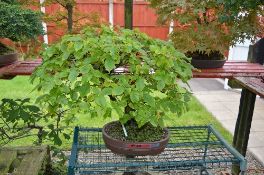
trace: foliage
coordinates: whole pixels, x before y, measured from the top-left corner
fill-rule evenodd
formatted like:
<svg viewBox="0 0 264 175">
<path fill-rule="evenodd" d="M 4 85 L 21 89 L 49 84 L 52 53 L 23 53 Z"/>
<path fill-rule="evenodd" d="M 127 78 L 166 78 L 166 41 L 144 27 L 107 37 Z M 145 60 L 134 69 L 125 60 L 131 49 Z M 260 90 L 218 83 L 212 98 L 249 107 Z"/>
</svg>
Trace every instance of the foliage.
<svg viewBox="0 0 264 175">
<path fill-rule="evenodd" d="M 230 20 L 240 20 L 240 19 L 245 17 L 246 16 L 241 13 L 247 13 L 251 11 L 256 11 L 257 13 L 258 14 L 263 16 L 263 9 L 264 1 L 262 0 L 217 0 L 217 3 L 220 5 L 224 6 L 223 12 L 221 15 L 221 20 L 225 21 L 223 22 Z"/>
<path fill-rule="evenodd" d="M 170 20 L 174 20 L 176 25 L 174 30 L 171 35 L 171 38 L 174 43 L 176 48 L 184 52 L 190 51 L 193 52 L 197 50 L 203 52 L 209 53 L 213 50 L 220 51 L 223 55 L 228 49 L 229 45 L 233 45 L 239 41 L 243 41 L 246 39 L 255 39 L 257 35 L 263 33 L 263 25 L 259 22 L 259 18 L 256 10 L 241 11 L 237 6 L 238 11 L 232 12 L 233 5 L 227 2 L 237 2 L 241 0 L 234 1 L 228 0 L 210 0 L 206 1 L 186 0 L 173 1 L 169 0 L 151 0 L 152 7 L 156 8 L 160 22 L 169 22 Z M 246 12 L 239 15 L 237 14 L 241 12 Z M 229 5 L 230 8 L 225 8 Z M 242 4 L 246 4 L 246 0 L 245 2 Z"/>
<path fill-rule="evenodd" d="M 39 35 L 43 34 L 43 31 L 41 21 L 41 14 L 28 9 L 24 9 L 20 6 L 13 3 L 16 1 L 10 1 L 11 4 L 6 3 L 4 2 L 0 2 L 0 29 L 1 27 L 0 34 L 0 38 L 8 38 L 14 41 L 20 41 L 37 37 Z"/>
<path fill-rule="evenodd" d="M 43 127 L 35 125 L 37 124 L 35 123 L 42 119 L 42 114 L 40 113 L 40 109 L 37 107 L 32 105 L 28 105 L 29 99 L 20 99 L 16 100 L 8 99 L 2 99 L 2 103 L 0 105 L 0 116 L 1 120 L 0 127 L 1 145 L 18 138 L 24 137 L 28 134 L 30 130 L 35 129 L 39 130 L 38 136 L 39 135 L 40 135 L 42 131 Z M 43 138 L 39 138 L 39 144 Z"/>
<path fill-rule="evenodd" d="M 43 61 L 42 65 L 36 69 L 32 77 L 33 81 L 38 78 L 39 82 L 36 89 L 46 92 L 37 101 L 48 106 L 49 111 L 68 110 L 67 114 L 64 118 L 65 122 L 70 123 L 76 113 L 84 112 L 89 114 L 93 117 L 109 117 L 118 116 L 121 122 L 125 123 L 132 118 L 136 120 L 137 123 L 140 127 L 149 122 L 154 126 L 164 126 L 164 120 L 168 118 L 166 111 L 174 113 L 178 116 L 182 114 L 186 109 L 187 102 L 189 99 L 189 92 L 178 84 L 179 79 L 186 83 L 192 76 L 191 66 L 187 57 L 183 54 L 174 49 L 172 43 L 149 38 L 148 36 L 137 31 L 133 31 L 126 29 L 117 29 L 115 31 L 105 26 L 101 28 L 87 28 L 81 34 L 64 36 L 60 42 L 49 47 L 42 53 Z M 119 74 L 115 68 L 123 67 L 125 73 Z M 159 95 L 154 94 L 158 91 Z"/>
<path fill-rule="evenodd" d="M 49 140 L 53 141 L 55 145 L 61 145 L 62 143 L 61 138 L 60 140 L 60 135 L 62 135 L 69 140 L 70 136 L 66 133 L 62 133 L 62 128 L 59 128 L 59 120 L 63 113 L 58 114 L 56 118 L 51 118 L 49 114 L 44 112 L 38 106 L 30 104 L 30 98 L 25 99 L 2 99 L 0 106 L 0 136 L 1 140 L 0 145 L 1 146 L 5 145 L 17 139 L 21 139 L 21 138 L 34 136 L 38 139 L 34 142 L 39 145 L 43 143 L 43 140 Z"/>
</svg>

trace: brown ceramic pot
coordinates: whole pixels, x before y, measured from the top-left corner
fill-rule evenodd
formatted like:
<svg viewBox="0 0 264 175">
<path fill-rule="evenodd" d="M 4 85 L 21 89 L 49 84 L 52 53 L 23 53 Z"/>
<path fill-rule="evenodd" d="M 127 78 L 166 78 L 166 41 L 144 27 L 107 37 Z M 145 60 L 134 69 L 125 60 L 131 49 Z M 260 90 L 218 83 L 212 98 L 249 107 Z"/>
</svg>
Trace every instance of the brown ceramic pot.
<svg viewBox="0 0 264 175">
<path fill-rule="evenodd" d="M 226 61 L 226 59 L 222 60 L 203 60 L 193 59 L 192 58 L 191 63 L 195 68 L 202 69 L 206 69 L 221 68 L 223 67 Z"/>
<path fill-rule="evenodd" d="M 18 59 L 18 54 L 16 53 L 10 53 L 12 54 L 0 55 L 0 67 L 4 66 L 9 65 L 17 61 Z"/>
<path fill-rule="evenodd" d="M 104 126 L 102 131 L 103 139 L 107 148 L 111 150 L 114 153 L 120 154 L 128 156 L 138 156 L 155 155 L 159 154 L 164 151 L 169 140 L 169 131 L 166 127 L 164 130 L 165 136 L 161 140 L 153 142 L 133 142 L 118 140 L 113 138 L 108 135 L 106 131 L 107 129 L 113 122 L 110 122 Z"/>
</svg>

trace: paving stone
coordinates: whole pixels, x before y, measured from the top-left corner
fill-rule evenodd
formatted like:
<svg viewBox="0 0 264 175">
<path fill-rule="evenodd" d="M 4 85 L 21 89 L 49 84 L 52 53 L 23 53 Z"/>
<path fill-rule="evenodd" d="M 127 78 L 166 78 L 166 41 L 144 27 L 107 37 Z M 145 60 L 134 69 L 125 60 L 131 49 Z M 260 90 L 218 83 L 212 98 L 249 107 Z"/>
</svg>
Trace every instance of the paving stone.
<svg viewBox="0 0 264 175">
<path fill-rule="evenodd" d="M 215 119 L 218 119 L 219 121 L 224 120 L 233 120 L 237 118 L 237 114 L 236 114 L 233 112 L 229 110 L 215 110 L 215 112 L 214 110 L 212 114 L 217 118 Z"/>
<path fill-rule="evenodd" d="M 235 129 L 236 119 L 232 119 L 234 120 L 221 120 L 220 122 L 223 126 L 225 128 L 232 134 L 233 134 Z"/>
<path fill-rule="evenodd" d="M 250 148 L 255 148 L 260 147 L 264 148 L 264 139 L 263 135 L 264 137 L 264 132 L 251 132 L 250 135 L 248 146 Z"/>
<path fill-rule="evenodd" d="M 252 122 L 251 129 L 251 131 L 255 131 L 259 132 L 263 131 L 264 133 L 264 120 L 258 120 L 254 119 Z"/>
</svg>

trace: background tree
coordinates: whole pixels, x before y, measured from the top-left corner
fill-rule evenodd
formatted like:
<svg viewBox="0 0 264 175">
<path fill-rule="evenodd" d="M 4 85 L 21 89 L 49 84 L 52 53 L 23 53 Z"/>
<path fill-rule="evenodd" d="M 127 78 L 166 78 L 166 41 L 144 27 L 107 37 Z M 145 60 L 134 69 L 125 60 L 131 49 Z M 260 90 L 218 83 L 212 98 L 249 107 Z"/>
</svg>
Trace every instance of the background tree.
<svg viewBox="0 0 264 175">
<path fill-rule="evenodd" d="M 102 22 L 99 14 L 95 12 L 91 13 L 84 13 L 78 10 L 76 5 L 76 1 L 74 0 L 45 0 L 44 2 L 44 6 L 48 7 L 49 5 L 53 5 L 57 4 L 62 8 L 60 8 L 54 13 L 47 13 L 44 20 L 48 23 L 54 23 L 56 26 L 55 30 L 65 33 L 79 33 L 83 26 L 88 25 L 92 25 L 99 26 Z M 61 36 L 61 33 L 57 35 Z M 53 33 L 51 34 L 55 34 L 57 33 Z"/>
<path fill-rule="evenodd" d="M 250 39 L 254 40 L 257 36 L 263 33 L 263 25 L 260 21 L 259 15 L 263 15 L 263 12 L 260 6 L 256 6 L 253 1 L 249 1 L 254 5 L 250 5 L 244 2 L 240 6 L 240 0 L 232 1 L 236 4 L 230 4 L 231 0 L 210 0 L 206 1 L 186 0 L 173 1 L 167 0 L 150 0 L 152 7 L 154 7 L 159 15 L 159 21 L 165 23 L 174 20 L 176 25 L 174 30 L 171 35 L 172 42 L 174 40 L 175 47 L 185 52 L 198 50 L 199 51 L 203 51 L 208 53 L 214 50 L 220 51 L 223 55 L 227 51 L 229 46 L 234 44 L 239 41 L 243 41 L 246 39 Z M 232 6 L 236 5 L 236 7 Z"/>
<path fill-rule="evenodd" d="M 41 13 L 33 11 L 29 9 L 26 9 L 22 8 L 16 0 L 5 0 L 0 2 L 0 38 L 7 38 L 11 40 L 16 42 L 19 41 L 25 41 L 31 39 L 36 39 L 36 37 L 43 34 L 44 33 L 41 22 Z"/>
</svg>

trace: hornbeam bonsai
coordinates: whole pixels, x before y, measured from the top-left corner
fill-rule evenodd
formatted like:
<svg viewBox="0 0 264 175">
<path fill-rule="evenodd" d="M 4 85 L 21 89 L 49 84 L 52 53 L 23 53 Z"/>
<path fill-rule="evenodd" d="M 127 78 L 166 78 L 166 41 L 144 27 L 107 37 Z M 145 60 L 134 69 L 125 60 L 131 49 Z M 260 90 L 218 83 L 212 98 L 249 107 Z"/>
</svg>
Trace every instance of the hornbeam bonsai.
<svg viewBox="0 0 264 175">
<path fill-rule="evenodd" d="M 135 30 L 123 29 L 118 28 L 112 29 L 109 27 L 103 26 L 99 28 L 86 28 L 81 34 L 64 36 L 60 42 L 50 46 L 42 53 L 43 63 L 33 74 L 33 80 L 38 79 L 37 89 L 45 93 L 37 100 L 42 104 L 47 105 L 50 111 L 68 110 L 68 116 L 63 120 L 70 121 L 76 116 L 76 113 L 84 112 L 94 120 L 100 117 L 108 118 L 118 121 L 105 128 L 108 136 L 115 140 L 120 140 L 126 142 L 153 142 L 164 139 L 168 135 L 167 130 L 164 130 L 166 120 L 173 118 L 175 119 L 187 110 L 187 105 L 190 93 L 183 87 L 179 85 L 179 81 L 186 83 L 192 76 L 192 67 L 189 59 L 183 54 L 175 49 L 172 43 L 150 38 L 147 35 Z"/>
</svg>

